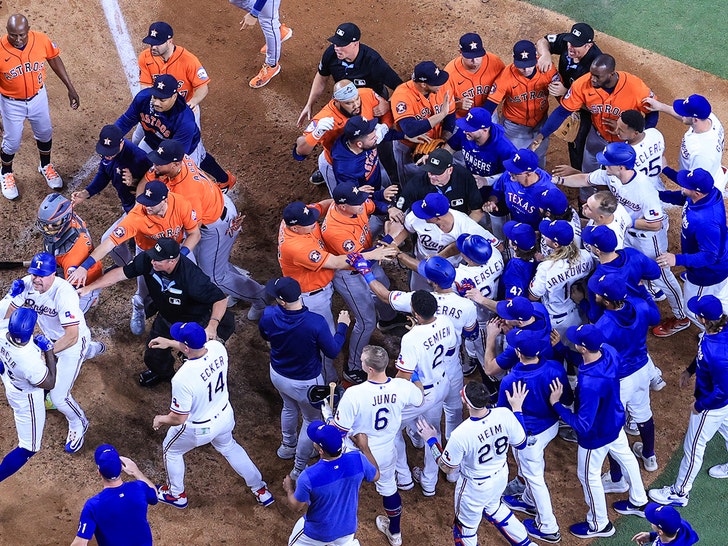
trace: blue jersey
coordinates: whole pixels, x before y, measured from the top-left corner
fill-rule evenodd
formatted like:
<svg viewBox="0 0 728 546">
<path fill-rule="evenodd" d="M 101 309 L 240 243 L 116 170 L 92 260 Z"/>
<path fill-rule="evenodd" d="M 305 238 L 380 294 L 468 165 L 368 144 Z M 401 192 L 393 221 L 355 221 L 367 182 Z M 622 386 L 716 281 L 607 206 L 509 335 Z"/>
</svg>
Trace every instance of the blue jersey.
<svg viewBox="0 0 728 546">
<path fill-rule="evenodd" d="M 480 146 L 476 143 L 467 139 L 464 132 L 459 128 L 447 142 L 454 150 L 462 150 L 465 165 L 472 174 L 485 177 L 505 172 L 503 162 L 513 158 L 517 151 L 514 145 L 506 138 L 504 128 L 497 124 L 493 124 L 490 130 L 490 135 L 486 143 Z"/>
<path fill-rule="evenodd" d="M 663 542 L 658 536 L 656 532 L 650 532 L 650 542 L 649 546 L 691 546 L 695 544 L 700 540 L 697 534 L 686 520 L 681 519 L 680 527 L 677 532 L 674 539 L 670 540 L 670 542 Z"/>
<path fill-rule="evenodd" d="M 539 224 L 542 219 L 538 205 L 540 194 L 556 187 L 551 181 L 551 175 L 538 167 L 534 172 L 539 175 L 539 180 L 531 186 L 525 187 L 511 178 L 508 172 L 503 173 L 496 181 L 493 187 L 493 194 L 497 196 L 500 201 L 504 201 L 510 212 L 512 220 L 528 224 L 538 231 Z"/>
<path fill-rule="evenodd" d="M 603 343 L 600 349 L 602 355 L 595 361 L 588 364 L 582 363 L 579 367 L 578 375 L 579 379 L 574 396 L 574 413 L 559 402 L 555 403 L 554 408 L 562 419 L 576 431 L 579 446 L 585 449 L 596 449 L 612 443 L 618 437 L 625 422 L 625 411 L 620 399 L 620 385 L 617 376 L 617 363 L 620 357 L 612 346 Z"/>
<path fill-rule="evenodd" d="M 376 147 L 370 150 L 365 150 L 358 154 L 353 153 L 346 144 L 346 137 L 342 136 L 334 142 L 331 153 L 334 173 L 337 184 L 350 182 L 359 187 L 363 185 L 371 185 L 375 190 L 371 197 L 372 201 L 377 205 L 377 211 L 386 212 L 388 204 L 384 199 L 382 185 L 381 165 L 378 152 Z"/>
<path fill-rule="evenodd" d="M 517 257 L 513 257 L 506 263 L 502 278 L 502 283 L 504 286 L 505 298 L 510 299 L 519 296 L 528 297 L 528 289 L 533 278 L 537 265 L 535 260 L 526 261 Z"/>
<path fill-rule="evenodd" d="M 142 481 L 124 482 L 121 486 L 105 488 L 95 496 L 87 500 L 81 513 L 77 536 L 89 540 L 95 536 L 99 546 L 152 546 L 152 534 L 147 519 L 147 506 L 157 504 L 157 492 Z"/>
<path fill-rule="evenodd" d="M 534 436 L 548 429 L 558 421 L 559 417 L 549 402 L 551 380 L 558 379 L 565 386 L 560 402 L 568 407 L 573 401 L 573 394 L 563 365 L 553 360 L 543 360 L 538 363 L 525 365 L 521 361 L 513 367 L 510 373 L 503 378 L 499 391 L 498 406 L 507 408 L 512 410 L 506 395 L 506 391 L 512 392 L 514 384 L 519 381 L 524 382 L 530 392 L 524 401 L 522 411 L 526 433 L 530 436 Z"/>
<path fill-rule="evenodd" d="M 101 192 L 110 182 L 116 190 L 121 202 L 124 211 L 129 212 L 136 204 L 136 187 L 126 185 L 123 181 L 122 174 L 124 169 L 129 169 L 134 180 L 140 180 L 152 166 L 151 162 L 147 157 L 147 153 L 128 140 L 124 139 L 122 148 L 119 153 L 110 160 L 101 157 L 99 168 L 94 178 L 85 189 L 91 197 Z"/>
<path fill-rule="evenodd" d="M 363 480 L 372 482 L 378 471 L 360 451 L 351 451 L 334 460 L 322 460 L 304 470 L 297 481 L 294 496 L 299 502 L 310 503 L 305 515 L 304 532 L 307 537 L 326 543 L 356 532 L 359 489 Z"/>
<path fill-rule="evenodd" d="M 347 327 L 344 323 L 338 323 L 336 334 L 332 337 L 327 322 L 322 316 L 308 310 L 305 306 L 299 310 L 286 310 L 276 304 L 265 308 L 259 323 L 259 331 L 264 340 L 269 341 L 271 348 L 271 366 L 279 374 L 287 378 L 297 380 L 308 380 L 316 378 L 322 371 L 321 353 L 332 359 L 336 358 L 345 342 Z"/>
<path fill-rule="evenodd" d="M 553 349 L 551 344 L 550 335 L 552 329 L 549 316 L 545 307 L 540 302 L 533 302 L 534 314 L 535 321 L 522 329 L 538 332 L 542 337 L 543 343 L 543 349 L 540 357 L 542 360 L 551 359 L 553 355 Z M 508 346 L 503 352 L 496 357 L 496 363 L 503 369 L 510 369 L 518 363 L 518 359 L 514 347 Z"/>
<path fill-rule="evenodd" d="M 128 133 L 137 123 L 141 123 L 144 133 L 144 141 L 152 149 L 157 149 L 162 139 L 174 139 L 182 144 L 186 154 L 191 154 L 199 145 L 201 136 L 199 128 L 196 123 L 193 111 L 187 105 L 183 98 L 178 94 L 176 101 L 171 109 L 165 112 L 157 112 L 150 106 L 154 88 L 146 88 L 137 93 L 127 111 L 115 121 L 115 125 L 121 129 L 124 134 Z"/>
<path fill-rule="evenodd" d="M 701 333 L 698 346 L 695 393 L 695 408 L 699 411 L 722 408 L 728 405 L 728 327 L 715 334 Z"/>
</svg>

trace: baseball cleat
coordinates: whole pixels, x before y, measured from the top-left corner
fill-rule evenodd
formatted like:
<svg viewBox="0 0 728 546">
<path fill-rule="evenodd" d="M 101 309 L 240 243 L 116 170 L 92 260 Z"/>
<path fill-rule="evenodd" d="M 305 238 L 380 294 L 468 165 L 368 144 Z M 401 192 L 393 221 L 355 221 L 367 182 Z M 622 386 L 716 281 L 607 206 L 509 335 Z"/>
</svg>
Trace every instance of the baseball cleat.
<svg viewBox="0 0 728 546">
<path fill-rule="evenodd" d="M 414 487 L 414 481 L 410 481 L 410 482 L 403 484 L 397 483 L 397 489 L 403 491 L 408 491 L 413 489 Z"/>
<path fill-rule="evenodd" d="M 385 535 L 388 541 L 391 546 L 401 546 L 403 542 L 401 533 L 391 533 L 389 529 L 389 517 L 382 515 L 378 515 L 375 520 L 377 529 Z"/>
<path fill-rule="evenodd" d="M 611 522 L 609 522 L 600 530 L 592 530 L 589 526 L 588 522 L 585 521 L 571 525 L 569 529 L 571 534 L 579 538 L 587 539 L 595 537 L 608 537 L 614 535 L 616 531 Z"/>
<path fill-rule="evenodd" d="M 633 436 L 639 436 L 640 434 L 638 426 L 636 422 L 630 418 L 627 422 L 624 428 L 626 433 Z"/>
<path fill-rule="evenodd" d="M 658 489 L 650 489 L 648 492 L 648 496 L 654 501 L 660 504 L 678 507 L 682 507 L 687 506 L 689 499 L 689 494 L 682 495 L 677 493 L 672 486 L 665 486 Z"/>
<path fill-rule="evenodd" d="M 601 477 L 601 479 L 605 494 L 606 493 L 625 493 L 629 491 L 629 485 L 623 475 L 618 482 L 612 481 L 611 476 L 609 472 L 605 472 Z"/>
<path fill-rule="evenodd" d="M 295 458 L 297 446 L 290 446 L 282 443 L 277 450 L 277 454 L 278 458 L 285 460 L 289 460 Z"/>
<path fill-rule="evenodd" d="M 422 468 L 418 467 L 412 467 L 412 475 L 413 481 L 419 484 L 422 490 L 423 495 L 426 497 L 434 497 L 437 491 L 433 490 L 426 490 L 422 485 L 422 476 L 423 472 Z"/>
<path fill-rule="evenodd" d="M 85 357 L 84 360 L 90 360 L 105 353 L 107 349 L 106 345 L 102 342 L 97 341 L 93 341 L 89 344 L 89 348 Z"/>
<path fill-rule="evenodd" d="M 235 185 L 237 181 L 237 177 L 228 170 L 226 173 L 229 179 L 225 182 L 216 182 L 217 186 L 221 189 L 222 193 L 227 193 Z"/>
<path fill-rule="evenodd" d="M 131 300 L 132 306 L 132 312 L 130 320 L 130 329 L 133 334 L 139 336 L 143 335 L 145 331 L 145 326 L 146 318 L 144 305 L 141 297 L 134 295 Z"/>
<path fill-rule="evenodd" d="M 171 376 L 167 377 L 160 376 L 151 370 L 145 370 L 139 374 L 139 382 L 140 386 L 150 388 L 155 386 L 162 382 L 167 381 L 171 381 Z"/>
<path fill-rule="evenodd" d="M 315 185 L 320 185 L 324 183 L 325 179 L 323 175 L 319 169 L 316 169 L 311 175 L 309 178 L 309 182 Z"/>
<path fill-rule="evenodd" d="M 723 463 L 725 464 L 716 465 L 710 468 L 708 474 L 712 477 L 718 479 L 723 479 L 728 478 L 728 463 Z"/>
<path fill-rule="evenodd" d="M 280 38 L 282 43 L 288 40 L 292 37 L 293 33 L 293 29 L 282 23 L 280 25 Z M 260 50 L 260 54 L 267 54 L 267 45 L 264 44 Z"/>
<path fill-rule="evenodd" d="M 2 195 L 9 200 L 13 200 L 18 198 L 19 194 L 16 183 L 15 178 L 13 172 L 7 173 L 1 175 Z"/>
<path fill-rule="evenodd" d="M 468 357 L 467 362 L 463 361 L 462 365 L 463 375 L 467 377 L 473 374 L 477 370 L 479 366 L 479 360 L 475 357 Z"/>
<path fill-rule="evenodd" d="M 525 485 L 517 476 L 508 483 L 502 495 L 518 496 L 522 495 L 525 490 Z"/>
<path fill-rule="evenodd" d="M 294 467 L 289 474 L 290 477 L 293 482 L 297 481 L 300 476 L 305 469 L 306 468 L 302 468 Z"/>
<path fill-rule="evenodd" d="M 157 497 L 159 501 L 175 507 L 179 509 L 183 509 L 187 507 L 188 503 L 187 497 L 184 491 L 178 496 L 172 494 L 167 485 L 161 485 L 157 487 Z"/>
<path fill-rule="evenodd" d="M 502 497 L 503 502 L 513 511 L 521 512 L 535 517 L 537 514 L 537 510 L 535 506 L 523 501 L 521 496 L 511 496 L 507 495 Z"/>
<path fill-rule="evenodd" d="M 688 328 L 691 324 L 689 318 L 679 319 L 674 317 L 665 320 L 652 330 L 654 336 L 662 338 L 671 336 L 679 332 Z"/>
<path fill-rule="evenodd" d="M 259 321 L 262 316 L 263 312 L 265 308 L 260 308 L 252 306 L 248 309 L 247 318 L 250 321 L 255 322 Z"/>
<path fill-rule="evenodd" d="M 657 392 L 661 390 L 667 386 L 667 384 L 664 380 L 661 375 L 653 377 L 650 381 L 650 390 Z"/>
<path fill-rule="evenodd" d="M 52 189 L 61 189 L 63 186 L 63 181 L 62 179 L 55 169 L 52 163 L 50 163 L 45 166 L 40 166 L 39 164 L 38 170 L 43 176 L 48 186 Z"/>
<path fill-rule="evenodd" d="M 280 72 L 281 68 L 279 63 L 274 66 L 270 66 L 266 64 L 264 64 L 258 74 L 254 78 L 250 80 L 249 85 L 251 88 L 256 89 L 261 88 L 268 84 L 272 78 Z"/>
<path fill-rule="evenodd" d="M 258 503 L 263 506 L 268 506 L 276 501 L 275 500 L 271 492 L 266 488 L 268 487 L 264 486 L 263 487 L 254 492 L 254 494 Z"/>
<path fill-rule="evenodd" d="M 377 327 L 380 331 L 385 332 L 391 331 L 396 328 L 404 327 L 409 322 L 406 316 L 402 313 L 398 313 L 393 319 L 389 320 L 379 320 L 377 323 Z"/>
<path fill-rule="evenodd" d="M 64 450 L 69 453 L 76 453 L 83 447 L 85 436 L 89 426 L 89 421 L 82 422 L 82 428 L 80 431 L 72 429 L 69 429 Z"/>
<path fill-rule="evenodd" d="M 552 533 L 546 533 L 540 530 L 537 523 L 534 519 L 524 519 L 522 523 L 526 529 L 528 534 L 532 537 L 544 542 L 553 543 L 557 543 L 561 541 L 561 536 L 559 531 Z"/>
<path fill-rule="evenodd" d="M 344 380 L 345 380 L 353 385 L 357 385 L 366 382 L 368 377 L 366 373 L 361 370 L 357 369 L 347 369 L 343 371 L 343 376 Z"/>
<path fill-rule="evenodd" d="M 567 442 L 574 443 L 578 443 L 578 438 L 573 428 L 566 426 L 568 427 L 560 427 L 558 432 L 558 436 L 563 440 Z"/>
<path fill-rule="evenodd" d="M 616 512 L 623 515 L 634 515 L 645 518 L 645 510 L 646 504 L 641 506 L 637 506 L 632 504 L 629 500 L 620 500 L 613 503 L 613 507 Z"/>
<path fill-rule="evenodd" d="M 632 447 L 632 450 L 638 460 L 641 460 L 645 469 L 650 472 L 656 471 L 658 469 L 658 465 L 654 454 L 648 457 L 643 456 L 643 442 L 635 442 Z"/>
</svg>

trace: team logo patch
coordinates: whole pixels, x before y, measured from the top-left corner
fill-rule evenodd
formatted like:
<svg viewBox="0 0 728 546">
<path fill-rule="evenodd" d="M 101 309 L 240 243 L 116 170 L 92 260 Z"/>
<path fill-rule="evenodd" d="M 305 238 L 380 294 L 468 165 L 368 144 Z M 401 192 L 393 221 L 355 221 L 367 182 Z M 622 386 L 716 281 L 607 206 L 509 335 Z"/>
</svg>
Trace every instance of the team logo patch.
<svg viewBox="0 0 728 546">
<path fill-rule="evenodd" d="M 200 79 L 208 79 L 209 76 L 204 68 L 205 67 L 200 67 L 197 71 L 197 77 Z"/>
<path fill-rule="evenodd" d="M 173 397 L 172 404 L 174 407 L 179 408 L 179 404 L 176 399 L 176 398 Z"/>
<path fill-rule="evenodd" d="M 121 226 L 117 226 L 113 231 L 113 235 L 118 238 L 120 238 L 124 237 L 126 233 L 126 229 Z"/>
<path fill-rule="evenodd" d="M 192 210 L 191 216 L 192 220 L 197 221 L 197 217 L 196 212 L 195 210 Z"/>
<path fill-rule="evenodd" d="M 343 248 L 346 252 L 350 252 L 354 250 L 355 248 L 355 244 L 353 240 L 347 240 L 342 244 Z"/>
<path fill-rule="evenodd" d="M 407 104 L 404 102 L 398 102 L 396 106 L 396 112 L 400 114 L 406 112 L 407 108 Z"/>
<path fill-rule="evenodd" d="M 65 317 L 71 319 L 75 319 L 75 316 L 70 311 L 66 311 L 65 313 Z"/>
<path fill-rule="evenodd" d="M 317 263 L 321 260 L 321 253 L 315 250 L 314 250 L 309 253 L 309 258 L 312 262 Z"/>
</svg>

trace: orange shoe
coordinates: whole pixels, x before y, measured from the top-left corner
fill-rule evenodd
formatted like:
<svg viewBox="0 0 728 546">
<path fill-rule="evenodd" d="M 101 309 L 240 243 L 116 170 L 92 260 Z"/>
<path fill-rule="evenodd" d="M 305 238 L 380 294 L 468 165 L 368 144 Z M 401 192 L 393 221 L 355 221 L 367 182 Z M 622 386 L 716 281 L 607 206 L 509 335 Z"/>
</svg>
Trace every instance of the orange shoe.
<svg viewBox="0 0 728 546">
<path fill-rule="evenodd" d="M 229 170 L 225 172 L 228 176 L 228 180 L 225 182 L 217 182 L 218 187 L 220 188 L 223 193 L 227 193 L 236 183 L 237 179 L 235 175 L 233 175 Z"/>
<path fill-rule="evenodd" d="M 679 319 L 675 317 L 664 320 L 659 326 L 658 324 L 652 331 L 654 336 L 662 338 L 667 337 L 686 329 L 689 328 L 691 323 L 689 318 Z"/>
<path fill-rule="evenodd" d="M 293 34 L 293 30 L 289 27 L 283 23 L 281 23 L 280 28 L 280 34 L 281 42 L 285 42 L 291 38 Z M 260 51 L 261 54 L 266 54 L 267 50 L 267 46 L 264 44 Z"/>
<path fill-rule="evenodd" d="M 249 86 L 255 89 L 260 88 L 268 84 L 272 78 L 280 72 L 281 68 L 279 63 L 274 66 L 270 66 L 266 64 L 264 64 L 258 74 L 249 82 Z"/>
</svg>

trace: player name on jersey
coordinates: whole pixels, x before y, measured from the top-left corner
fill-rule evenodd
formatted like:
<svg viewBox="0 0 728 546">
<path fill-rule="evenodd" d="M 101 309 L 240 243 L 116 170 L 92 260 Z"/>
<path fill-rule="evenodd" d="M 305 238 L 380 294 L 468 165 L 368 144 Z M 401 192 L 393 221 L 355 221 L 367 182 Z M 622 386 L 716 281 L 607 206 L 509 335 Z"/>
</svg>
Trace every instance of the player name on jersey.
<svg viewBox="0 0 728 546">
<path fill-rule="evenodd" d="M 215 372 L 225 365 L 225 360 L 224 356 L 220 356 L 209 364 L 207 366 L 205 369 L 201 371 L 200 376 L 203 381 L 207 381 L 209 379 L 213 376 Z"/>
<path fill-rule="evenodd" d="M 559 285 L 567 281 L 573 277 L 589 273 L 592 268 L 592 263 L 588 261 L 583 261 L 573 266 L 572 266 L 567 270 L 556 275 L 548 280 L 547 284 L 547 288 L 551 288 L 556 285 Z"/>
<path fill-rule="evenodd" d="M 383 394 L 375 394 L 372 398 L 372 406 L 375 407 L 381 405 L 388 405 L 395 404 L 397 400 L 397 393 L 385 393 Z"/>
<path fill-rule="evenodd" d="M 477 438 L 480 442 L 484 442 L 488 439 L 496 436 L 503 433 L 503 424 L 497 424 L 492 426 L 491 426 L 484 430 L 478 433 Z"/>
<path fill-rule="evenodd" d="M 430 336 L 422 343 L 425 348 L 431 348 L 436 346 L 439 342 L 444 340 L 452 335 L 450 326 L 445 326 L 437 332 Z"/>
</svg>

